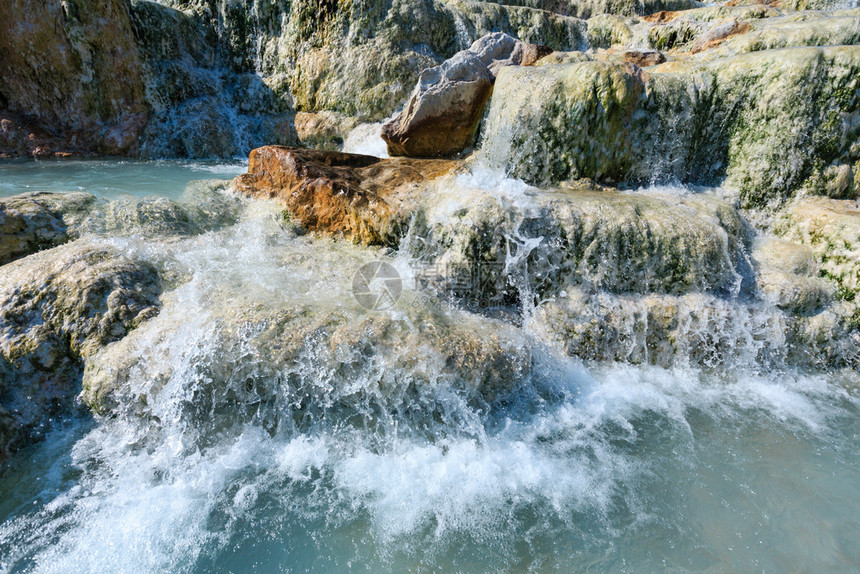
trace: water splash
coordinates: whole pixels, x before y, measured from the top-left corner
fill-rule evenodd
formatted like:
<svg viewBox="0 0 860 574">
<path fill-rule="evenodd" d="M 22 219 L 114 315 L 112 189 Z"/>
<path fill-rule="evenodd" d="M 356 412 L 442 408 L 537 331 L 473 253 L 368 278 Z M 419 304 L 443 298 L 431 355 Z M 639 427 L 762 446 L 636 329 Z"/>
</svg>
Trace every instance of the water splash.
<svg viewBox="0 0 860 574">
<path fill-rule="evenodd" d="M 406 571 L 429 567 L 449 571 L 567 571 L 589 564 L 604 571 L 634 563 L 646 570 L 762 567 L 768 571 L 788 562 L 802 569 L 848 567 L 860 559 L 850 533 L 856 530 L 860 469 L 855 458 L 860 408 L 856 373 L 763 368 L 759 350 L 732 361 L 694 360 L 698 349 L 722 348 L 707 341 L 722 338 L 729 349 L 771 345 L 785 326 L 758 320 L 779 311 L 765 305 L 758 315 L 734 295 L 664 294 L 663 299 L 688 304 L 662 342 L 678 345 L 672 356 L 691 358 L 664 367 L 620 361 L 584 361 L 561 351 L 542 333 L 543 315 L 561 301 L 579 313 L 593 296 L 616 308 L 611 316 L 647 347 L 648 326 L 624 319 L 650 297 L 599 290 L 579 299 L 575 289 L 535 303 L 533 319 L 518 326 L 446 305 L 411 280 L 394 309 L 369 314 L 351 297 L 351 278 L 361 263 L 382 259 L 404 271 L 416 265 L 407 248 L 426 235 L 407 237 L 398 255 L 300 235 L 282 217 L 277 205 L 244 201 L 238 220 L 202 234 L 155 238 L 133 233 L 88 236 L 81 241 L 105 242 L 152 263 L 173 279 L 161 313 L 106 350 L 92 365 L 101 368 L 125 407 L 54 446 L 64 454 L 30 450 L 36 460 L 58 460 L 60 479 L 44 495 L 6 507 L 0 526 L 0 572 L 178 572 L 312 570 Z M 438 200 L 411 232 L 463 221 L 471 201 L 500 210 L 498 236 L 521 244 L 500 252 L 508 273 L 535 293 L 536 251 L 548 247 L 530 227 L 543 208 L 541 191 L 480 168 L 440 183 Z M 606 331 L 607 345 L 627 336 Z M 601 329 L 612 329 L 612 320 L 600 319 Z"/>
<path fill-rule="evenodd" d="M 362 124 L 353 129 L 347 136 L 344 142 L 343 151 L 349 153 L 354 153 L 384 158 L 388 158 L 387 148 L 386 144 L 380 135 L 381 129 L 384 122 L 378 123 Z"/>
</svg>

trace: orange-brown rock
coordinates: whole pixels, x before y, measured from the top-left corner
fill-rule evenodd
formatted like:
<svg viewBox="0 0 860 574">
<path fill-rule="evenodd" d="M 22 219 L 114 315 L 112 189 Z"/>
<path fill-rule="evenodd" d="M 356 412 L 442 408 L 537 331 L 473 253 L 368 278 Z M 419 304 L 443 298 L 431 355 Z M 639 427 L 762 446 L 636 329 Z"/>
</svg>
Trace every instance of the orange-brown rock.
<svg viewBox="0 0 860 574">
<path fill-rule="evenodd" d="M 640 67 L 644 67 L 661 64 L 666 61 L 665 55 L 661 52 L 653 50 L 631 50 L 623 52 L 622 56 L 624 61 Z"/>
<path fill-rule="evenodd" d="M 718 45 L 733 36 L 745 33 L 749 31 L 751 27 L 748 23 L 735 19 L 733 19 L 716 26 L 710 29 L 694 41 L 689 50 L 694 54 L 708 49 Z"/>
<path fill-rule="evenodd" d="M 456 169 L 460 162 L 454 160 L 397 158 L 383 159 L 362 155 L 323 150 L 302 149 L 279 146 L 265 146 L 250 153 L 248 173 L 237 177 L 233 184 L 240 191 L 252 197 L 276 199 L 285 207 L 293 218 L 309 230 L 346 238 L 358 243 L 373 244 L 395 244 L 409 215 L 409 199 L 420 193 L 420 183 L 440 177 Z"/>
<path fill-rule="evenodd" d="M 664 23 L 669 22 L 676 18 L 681 12 L 679 11 L 661 11 L 648 15 L 642 16 L 641 19 L 648 22 L 655 23 Z"/>
</svg>

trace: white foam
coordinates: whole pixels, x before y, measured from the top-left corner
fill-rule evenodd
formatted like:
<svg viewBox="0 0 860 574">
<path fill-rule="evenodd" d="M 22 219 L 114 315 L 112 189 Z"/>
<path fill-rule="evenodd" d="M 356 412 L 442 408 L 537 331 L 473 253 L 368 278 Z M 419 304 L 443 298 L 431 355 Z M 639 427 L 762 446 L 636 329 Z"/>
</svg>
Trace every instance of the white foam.
<svg viewBox="0 0 860 574">
<path fill-rule="evenodd" d="M 718 563 L 726 549 L 704 535 L 690 513 L 697 510 L 727 532 L 738 533 L 739 517 L 708 512 L 711 498 L 743 502 L 751 471 L 731 457 L 789 465 L 810 479 L 782 486 L 772 501 L 755 499 L 765 513 L 783 512 L 785 500 L 793 500 L 800 515 L 821 516 L 816 534 L 824 556 L 843 532 L 859 475 L 838 458 L 841 439 L 853 457 L 856 438 L 842 439 L 836 421 L 857 419 L 857 399 L 826 375 L 670 369 L 624 364 L 583 367 L 548 348 L 536 347 L 534 373 L 493 405 L 477 401 L 464 389 L 435 380 L 400 394 L 386 394 L 379 380 L 392 374 L 390 356 L 373 357 L 374 378 L 321 369 L 308 373 L 304 385 L 277 387 L 288 396 L 278 414 L 286 421 L 275 433 L 256 422 L 222 432 L 184 414 L 232 381 L 206 381 L 201 362 L 230 369 L 263 360 L 238 331 L 234 341 L 243 354 L 219 356 L 213 301 L 255 308 L 298 299 L 314 302 L 314 310 L 344 312 L 354 307 L 349 282 L 359 263 L 384 256 L 381 252 L 296 236 L 281 227 L 275 205 L 255 201 L 235 227 L 193 238 L 160 242 L 131 237 L 104 240 L 186 278 L 165 296 L 161 314 L 135 330 L 140 377 L 131 383 L 152 419 L 124 413 L 101 423 L 72 450 L 74 486 L 0 525 L 0 571 L 12 571 L 32 558 L 31 572 L 193 572 L 204 559 L 231 555 L 242 542 L 274 541 L 286 556 L 275 568 L 312 563 L 331 550 L 358 555 L 356 568 L 399 571 L 440 566 L 432 552 L 463 548 L 463 555 L 511 557 L 509 563 L 493 562 L 501 570 L 516 570 L 529 561 L 539 569 L 570 571 L 590 561 L 606 571 L 620 562 L 644 563 L 663 552 L 681 565 L 692 554 L 707 552 Z M 451 204 L 440 207 L 440 217 L 472 195 L 529 207 L 531 187 L 494 172 L 477 170 L 449 179 Z M 768 460 L 766 450 L 737 438 L 739 427 L 753 427 L 769 440 L 788 436 L 792 458 Z M 449 357 L 429 352 L 417 336 L 410 368 L 433 372 Z M 363 395 L 378 409 L 357 410 L 335 399 Z M 302 403 L 318 386 L 330 389 L 314 412 Z M 474 318 L 463 310 L 445 316 L 468 327 Z M 315 543 L 303 551 L 293 549 L 300 530 Z M 671 538 L 678 554 L 660 548 L 654 537 Z M 243 557 L 250 568 L 260 556 L 252 546 Z M 448 569 L 487 570 L 477 557 L 475 563 Z M 623 558 L 606 558 L 614 541 Z M 831 493 L 835 475 L 845 490 Z M 150 385 L 161 385 L 159 394 L 146 396 Z M 822 499 L 836 509 L 821 514 Z M 790 547 L 776 533 L 769 539 Z M 347 569 L 342 561 L 330 569 Z"/>
<path fill-rule="evenodd" d="M 343 150 L 344 152 L 361 154 L 384 158 L 388 157 L 386 142 L 381 138 L 380 133 L 383 123 L 371 123 L 369 124 L 362 124 L 353 129 L 348 135 L 344 142 Z"/>
</svg>

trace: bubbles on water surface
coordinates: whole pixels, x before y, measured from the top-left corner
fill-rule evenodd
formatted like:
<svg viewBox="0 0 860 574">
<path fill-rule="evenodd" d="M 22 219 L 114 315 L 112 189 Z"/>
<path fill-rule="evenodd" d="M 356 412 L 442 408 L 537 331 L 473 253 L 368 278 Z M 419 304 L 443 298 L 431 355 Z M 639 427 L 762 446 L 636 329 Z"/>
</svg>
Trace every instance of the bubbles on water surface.
<svg viewBox="0 0 860 574">
<path fill-rule="evenodd" d="M 714 369 L 583 362 L 563 355 L 524 329 L 448 306 L 413 303 L 419 295 L 398 256 L 293 234 L 271 204 L 248 203 L 238 223 L 203 235 L 160 242 L 132 237 L 90 239 L 117 242 L 183 279 L 165 296 L 161 315 L 145 323 L 104 357 L 104 367 L 119 367 L 131 408 L 99 423 L 71 446 L 64 466 L 72 484 L 26 510 L 11 513 L 0 526 L 0 572 L 421 571 L 571 571 L 588 564 L 600 570 L 702 570 L 758 564 L 767 571 L 785 564 L 809 566 L 849 564 L 857 555 L 839 524 L 858 527 L 848 511 L 858 503 L 856 383 L 835 384 L 832 376 L 783 371 L 763 374 L 736 364 Z M 363 263 L 385 260 L 404 279 L 402 297 L 389 309 L 367 310 L 352 295 L 352 280 Z M 502 200 L 529 208 L 531 190 L 514 181 L 486 183 L 481 172 L 463 176 L 461 191 L 494 188 Z M 791 526 L 800 515 L 814 525 L 814 534 Z M 770 489 L 775 476 L 781 481 L 779 496 Z M 452 216 L 440 202 L 439 220 Z M 456 354 L 444 345 L 454 334 Z"/>
</svg>

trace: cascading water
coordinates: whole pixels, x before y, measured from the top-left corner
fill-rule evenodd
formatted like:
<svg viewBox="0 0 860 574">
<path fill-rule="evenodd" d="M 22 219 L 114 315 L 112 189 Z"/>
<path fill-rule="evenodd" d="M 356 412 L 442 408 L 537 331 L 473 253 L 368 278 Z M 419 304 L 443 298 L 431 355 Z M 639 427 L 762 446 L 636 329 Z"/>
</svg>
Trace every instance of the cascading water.
<svg viewBox="0 0 860 574">
<path fill-rule="evenodd" d="M 241 201 L 237 221 L 200 235 L 149 235 L 137 229 L 86 235 L 76 241 L 122 252 L 155 265 L 167 280 L 160 313 L 88 361 L 84 390 L 112 416 L 60 422 L 47 440 L 18 454 L 0 480 L 0 572 L 43 572 L 510 571 L 715 571 L 850 570 L 860 559 L 857 547 L 860 470 L 856 457 L 860 423 L 856 372 L 814 372 L 750 352 L 708 363 L 697 359 L 695 341 L 666 341 L 681 360 L 662 366 L 647 361 L 583 361 L 564 352 L 545 332 L 541 317 L 553 305 L 596 305 L 594 297 L 614 300 L 616 312 L 603 310 L 644 337 L 630 312 L 647 297 L 602 291 L 590 299 L 540 286 L 552 249 L 535 227 L 543 214 L 540 192 L 483 168 L 442 181 L 433 210 L 409 232 L 397 253 L 301 235 L 273 203 Z M 461 221 L 476 202 L 494 202 L 504 214 L 504 280 L 516 293 L 506 315 L 470 311 L 450 283 L 418 281 L 431 231 Z M 753 309 L 735 288 L 736 266 L 724 271 L 729 294 L 683 294 L 681 337 L 725 338 L 729 345 L 783 345 L 780 322 L 755 318 L 778 312 L 764 303 Z M 394 307 L 368 311 L 353 294 L 354 274 L 363 264 L 378 260 L 392 264 L 404 281 Z M 606 285 L 622 285 L 622 278 L 603 273 L 615 260 L 595 262 L 592 277 Z M 134 168 L 159 181 L 175 164 L 136 164 Z M 23 167 L 19 176 L 6 175 L 2 189 L 15 193 L 33 173 Z M 190 183 L 188 193 L 207 193 L 237 201 L 226 191 Z M 182 176 L 158 193 L 181 200 Z M 96 178 L 72 187 L 95 191 L 110 185 Z M 721 318 L 705 320 L 719 295 Z M 667 190 L 631 191 L 645 197 Z"/>
</svg>

